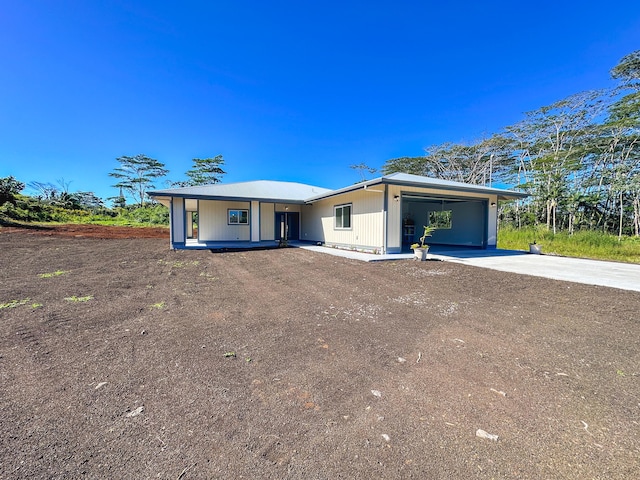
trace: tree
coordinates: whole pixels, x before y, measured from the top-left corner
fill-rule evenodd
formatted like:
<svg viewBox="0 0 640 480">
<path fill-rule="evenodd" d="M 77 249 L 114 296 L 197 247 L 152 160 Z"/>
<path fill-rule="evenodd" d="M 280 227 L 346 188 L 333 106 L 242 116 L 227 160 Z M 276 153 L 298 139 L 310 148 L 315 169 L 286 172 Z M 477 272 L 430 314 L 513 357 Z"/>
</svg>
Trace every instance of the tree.
<svg viewBox="0 0 640 480">
<path fill-rule="evenodd" d="M 120 189 L 120 196 L 123 197 L 124 191 L 131 196 L 141 207 L 144 206 L 146 192 L 150 189 L 156 186 L 152 183 L 156 179 L 165 176 L 168 172 L 164 164 L 143 154 L 139 154 L 133 157 L 127 156 L 121 156 L 116 159 L 121 165 L 108 175 L 115 178 L 119 181 L 111 187 Z"/>
<path fill-rule="evenodd" d="M 219 183 L 223 174 L 227 173 L 220 167 L 225 163 L 222 155 L 218 155 L 214 157 L 202 159 L 198 158 L 193 158 L 193 168 L 185 173 L 189 177 L 187 181 L 174 182 L 173 185 L 181 187 L 204 185 Z"/>
<path fill-rule="evenodd" d="M 10 177 L 0 178 L 0 206 L 7 202 L 14 203 L 15 201 L 15 195 L 19 194 L 25 187 L 24 183 L 19 181 L 12 176 L 8 176 Z"/>
<path fill-rule="evenodd" d="M 361 179 L 360 181 L 363 182 L 367 180 L 366 175 L 367 173 L 371 174 L 375 174 L 378 170 L 376 168 L 370 167 L 364 163 L 361 163 L 359 164 L 350 165 L 349 169 L 350 168 L 354 170 L 358 171 L 359 174 Z"/>
<path fill-rule="evenodd" d="M 625 87 L 630 87 L 635 89 L 636 91 L 640 91 L 640 50 L 637 50 L 623 57 L 618 64 L 610 72 L 613 78 L 621 81 Z"/>
</svg>

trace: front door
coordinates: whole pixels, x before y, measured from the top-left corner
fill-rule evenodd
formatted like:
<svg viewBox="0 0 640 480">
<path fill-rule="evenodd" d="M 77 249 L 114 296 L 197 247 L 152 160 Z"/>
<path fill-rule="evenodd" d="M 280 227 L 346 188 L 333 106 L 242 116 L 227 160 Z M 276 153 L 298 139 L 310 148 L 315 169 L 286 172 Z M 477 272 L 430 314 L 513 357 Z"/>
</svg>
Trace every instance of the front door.
<svg viewBox="0 0 640 480">
<path fill-rule="evenodd" d="M 299 212 L 276 212 L 275 227 L 275 240 L 281 240 L 285 238 L 288 240 L 299 240 Z"/>
</svg>

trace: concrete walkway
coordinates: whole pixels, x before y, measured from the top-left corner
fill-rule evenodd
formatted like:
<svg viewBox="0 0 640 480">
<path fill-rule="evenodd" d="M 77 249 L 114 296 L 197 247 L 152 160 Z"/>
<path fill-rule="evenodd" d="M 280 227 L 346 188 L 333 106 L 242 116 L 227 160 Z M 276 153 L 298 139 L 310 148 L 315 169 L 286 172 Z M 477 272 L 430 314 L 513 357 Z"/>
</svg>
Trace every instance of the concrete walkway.
<svg viewBox="0 0 640 480">
<path fill-rule="evenodd" d="M 609 287 L 640 292 L 640 265 L 554 256 L 544 255 L 533 255 L 522 251 L 461 249 L 457 250 L 440 250 L 432 248 L 433 253 L 429 254 L 430 258 L 502 271 L 529 275 L 572 282 Z M 400 254 L 378 255 L 336 249 L 327 247 L 307 245 L 299 245 L 300 248 L 362 261 L 408 260 L 413 258 L 413 254 Z"/>
</svg>

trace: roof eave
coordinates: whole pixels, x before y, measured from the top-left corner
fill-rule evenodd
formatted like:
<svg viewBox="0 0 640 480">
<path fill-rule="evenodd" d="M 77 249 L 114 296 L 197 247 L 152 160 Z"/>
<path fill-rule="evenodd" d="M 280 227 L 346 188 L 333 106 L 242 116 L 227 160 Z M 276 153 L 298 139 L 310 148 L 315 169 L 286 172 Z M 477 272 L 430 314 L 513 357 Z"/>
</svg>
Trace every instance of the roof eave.
<svg viewBox="0 0 640 480">
<path fill-rule="evenodd" d="M 297 199 L 273 198 L 237 196 L 232 196 L 226 195 L 222 196 L 195 194 L 162 192 L 151 192 L 148 194 L 151 198 L 160 197 L 166 197 L 179 198 L 203 200 L 240 201 L 257 201 L 269 203 L 305 204 L 305 200 Z"/>
</svg>

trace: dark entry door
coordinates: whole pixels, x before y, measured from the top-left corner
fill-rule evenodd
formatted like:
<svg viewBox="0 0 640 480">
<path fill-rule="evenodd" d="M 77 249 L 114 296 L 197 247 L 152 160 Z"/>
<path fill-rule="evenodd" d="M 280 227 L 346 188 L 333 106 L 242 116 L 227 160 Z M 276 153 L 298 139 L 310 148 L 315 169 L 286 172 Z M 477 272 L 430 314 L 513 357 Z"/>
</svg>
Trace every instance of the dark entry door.
<svg viewBox="0 0 640 480">
<path fill-rule="evenodd" d="M 283 232 L 286 232 L 286 240 L 299 240 L 299 212 L 276 212 L 275 230 L 275 240 L 282 240 L 284 237 Z"/>
</svg>

